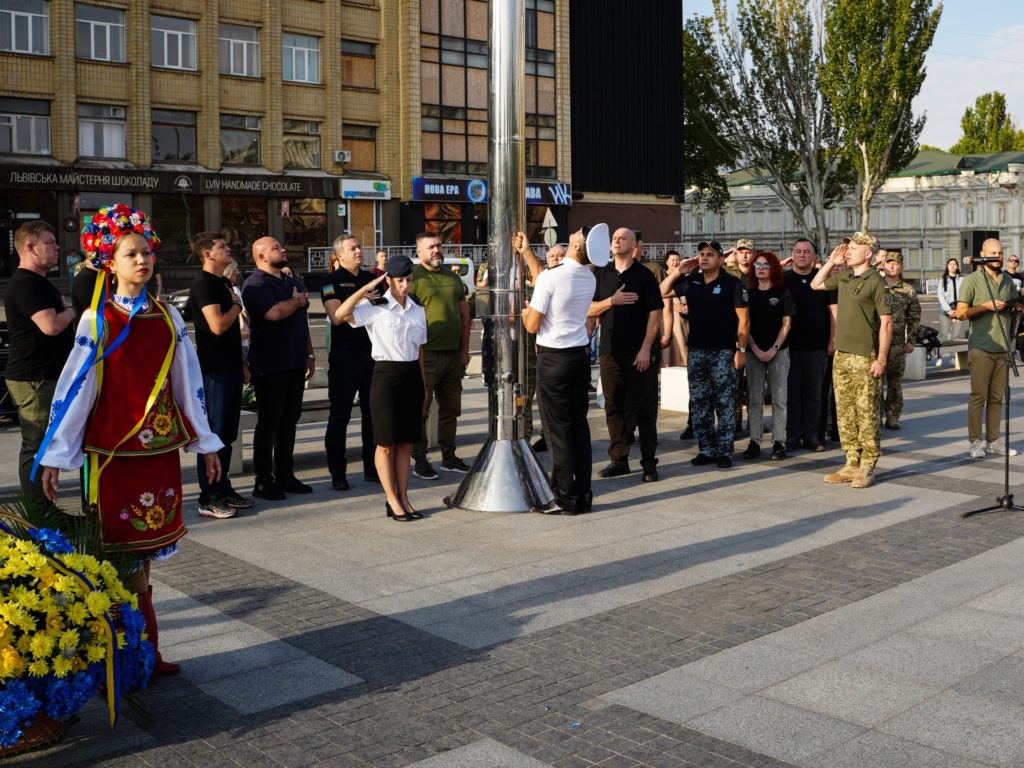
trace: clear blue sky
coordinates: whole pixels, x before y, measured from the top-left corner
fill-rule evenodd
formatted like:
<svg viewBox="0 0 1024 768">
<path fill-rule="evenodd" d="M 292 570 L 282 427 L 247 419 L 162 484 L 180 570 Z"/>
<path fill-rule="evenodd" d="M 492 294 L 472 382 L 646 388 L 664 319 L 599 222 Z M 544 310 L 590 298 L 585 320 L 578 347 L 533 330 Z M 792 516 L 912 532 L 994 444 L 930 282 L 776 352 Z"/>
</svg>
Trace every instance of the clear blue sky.
<svg viewBox="0 0 1024 768">
<path fill-rule="evenodd" d="M 936 37 L 927 59 L 927 77 L 914 106 L 915 113 L 927 112 L 927 120 L 920 142 L 946 149 L 960 138 L 960 120 L 966 107 L 972 105 L 977 95 L 997 89 L 1006 94 L 1008 110 L 1019 128 L 1024 129 L 1024 0 L 946 0 Z M 697 13 L 710 16 L 713 0 L 683 0 L 684 17 Z"/>
</svg>

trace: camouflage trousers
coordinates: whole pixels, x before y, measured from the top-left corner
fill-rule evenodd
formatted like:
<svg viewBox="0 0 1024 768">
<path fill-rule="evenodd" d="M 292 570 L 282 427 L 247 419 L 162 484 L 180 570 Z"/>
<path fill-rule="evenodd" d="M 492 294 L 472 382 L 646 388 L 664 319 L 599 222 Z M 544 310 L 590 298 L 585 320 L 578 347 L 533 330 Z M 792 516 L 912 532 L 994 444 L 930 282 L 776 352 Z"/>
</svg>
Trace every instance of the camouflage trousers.
<svg viewBox="0 0 1024 768">
<path fill-rule="evenodd" d="M 693 432 L 697 440 L 699 452 L 707 456 L 731 456 L 734 451 L 735 419 L 737 372 L 733 365 L 734 350 L 709 350 L 690 348 L 688 355 L 687 371 Z M 717 414 L 717 430 L 714 422 Z"/>
<path fill-rule="evenodd" d="M 841 446 L 847 457 L 846 462 L 848 467 L 861 467 L 867 470 L 873 470 L 880 455 L 880 425 L 878 417 L 881 379 L 874 378 L 870 372 L 871 358 L 837 351 L 834 356 L 833 371 L 833 387 L 835 395 L 837 420 Z"/>
<path fill-rule="evenodd" d="M 884 391 L 882 399 L 883 414 L 886 419 L 892 421 L 898 421 L 904 405 L 903 391 L 902 384 L 906 366 L 906 355 L 901 346 L 895 346 L 889 353 L 884 379 Z"/>
</svg>

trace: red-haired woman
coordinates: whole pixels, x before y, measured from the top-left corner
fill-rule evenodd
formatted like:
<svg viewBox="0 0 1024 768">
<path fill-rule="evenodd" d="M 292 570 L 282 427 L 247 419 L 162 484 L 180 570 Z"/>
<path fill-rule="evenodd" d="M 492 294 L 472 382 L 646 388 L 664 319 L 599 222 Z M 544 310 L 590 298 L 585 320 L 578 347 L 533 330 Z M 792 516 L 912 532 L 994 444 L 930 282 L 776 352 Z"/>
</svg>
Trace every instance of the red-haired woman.
<svg viewBox="0 0 1024 768">
<path fill-rule="evenodd" d="M 772 459 L 786 459 L 787 384 L 789 369 L 789 352 L 786 342 L 796 308 L 788 289 L 784 287 L 782 266 L 776 254 L 758 250 L 746 278 L 749 291 L 750 337 L 746 370 L 749 394 L 748 414 L 751 441 L 742 456 L 746 459 L 755 459 L 761 455 L 760 440 L 762 435 L 764 383 L 767 376 L 772 395 L 773 433 Z"/>
</svg>

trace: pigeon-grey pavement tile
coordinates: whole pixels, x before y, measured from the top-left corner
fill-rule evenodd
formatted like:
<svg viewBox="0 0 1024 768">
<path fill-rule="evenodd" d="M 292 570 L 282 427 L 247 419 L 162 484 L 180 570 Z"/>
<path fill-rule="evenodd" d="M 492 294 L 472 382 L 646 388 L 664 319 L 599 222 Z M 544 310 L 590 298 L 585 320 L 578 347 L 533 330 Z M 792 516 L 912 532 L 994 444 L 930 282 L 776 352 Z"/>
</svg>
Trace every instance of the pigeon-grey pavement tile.
<svg viewBox="0 0 1024 768">
<path fill-rule="evenodd" d="M 955 686 L 958 690 L 979 695 L 1010 706 L 1014 706 L 1024 710 L 1024 655 L 1018 654 L 995 661 L 977 672 L 962 678 Z"/>
<path fill-rule="evenodd" d="M 691 672 L 688 666 L 658 675 L 638 683 L 605 694 L 602 698 L 663 719 L 681 724 L 745 697 L 744 692 L 699 677 Z"/>
<path fill-rule="evenodd" d="M 998 649 L 1008 654 L 1024 648 L 1024 619 L 999 613 L 962 607 L 947 611 L 913 626 L 913 633 L 932 636 L 950 640 L 954 642 Z"/>
<path fill-rule="evenodd" d="M 832 750 L 811 757 L 803 763 L 803 768 L 987 768 L 988 764 L 979 763 L 954 754 L 944 752 L 910 741 L 875 731 L 869 731 L 841 744 Z"/>
<path fill-rule="evenodd" d="M 973 672 L 981 669 L 1006 655 L 1004 651 L 986 647 L 953 642 L 930 635 L 918 634 L 910 630 L 892 635 L 856 651 L 845 658 L 849 662 L 883 671 L 888 670 L 901 677 L 931 685 L 944 686 L 952 685 Z"/>
<path fill-rule="evenodd" d="M 550 768 L 550 764 L 539 761 L 490 739 L 481 740 L 414 763 L 408 768 Z"/>
<path fill-rule="evenodd" d="M 758 639 L 706 657 L 686 666 L 685 671 L 719 684 L 748 693 L 754 693 L 809 670 L 821 663 L 817 658 L 808 654 L 774 645 Z"/>
</svg>

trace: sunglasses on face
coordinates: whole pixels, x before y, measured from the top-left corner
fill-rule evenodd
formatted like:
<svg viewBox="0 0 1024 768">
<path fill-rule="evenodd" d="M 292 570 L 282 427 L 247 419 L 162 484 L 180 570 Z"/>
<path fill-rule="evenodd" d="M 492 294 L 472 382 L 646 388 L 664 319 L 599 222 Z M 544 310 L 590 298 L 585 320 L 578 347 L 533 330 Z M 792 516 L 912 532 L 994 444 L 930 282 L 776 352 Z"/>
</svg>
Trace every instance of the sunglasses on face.
<svg viewBox="0 0 1024 768">
<path fill-rule="evenodd" d="M 770 269 L 771 264 L 766 262 L 755 262 L 752 266 L 756 269 Z"/>
</svg>

